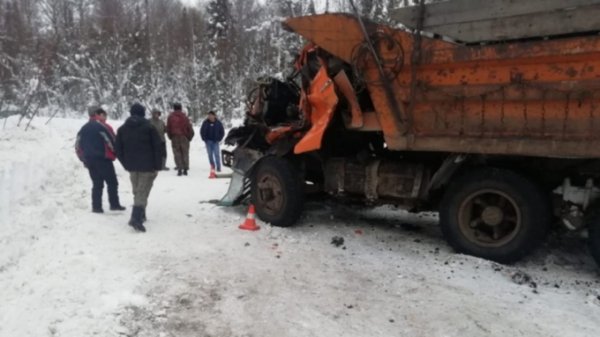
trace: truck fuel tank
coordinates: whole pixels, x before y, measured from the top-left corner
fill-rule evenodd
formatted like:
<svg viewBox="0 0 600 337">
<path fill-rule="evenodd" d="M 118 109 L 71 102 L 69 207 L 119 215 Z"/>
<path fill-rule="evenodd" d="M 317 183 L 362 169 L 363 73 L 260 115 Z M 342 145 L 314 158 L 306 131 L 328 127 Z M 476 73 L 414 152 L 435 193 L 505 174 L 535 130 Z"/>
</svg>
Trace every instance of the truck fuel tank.
<svg viewBox="0 0 600 337">
<path fill-rule="evenodd" d="M 364 196 L 368 202 L 374 202 L 380 199 L 410 199 L 415 200 L 425 195 L 425 190 L 430 179 L 430 171 L 422 164 L 417 164 L 408 162 L 374 159 L 363 162 L 345 158 L 332 158 L 326 162 L 324 171 L 325 179 L 324 189 L 327 193 L 337 196 Z"/>
</svg>

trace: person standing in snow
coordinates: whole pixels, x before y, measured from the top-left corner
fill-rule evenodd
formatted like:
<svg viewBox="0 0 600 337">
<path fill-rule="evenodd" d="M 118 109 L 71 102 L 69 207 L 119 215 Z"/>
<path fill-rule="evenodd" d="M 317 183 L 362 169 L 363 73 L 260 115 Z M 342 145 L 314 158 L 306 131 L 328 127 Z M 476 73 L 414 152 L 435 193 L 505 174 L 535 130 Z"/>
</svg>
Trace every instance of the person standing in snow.
<svg viewBox="0 0 600 337">
<path fill-rule="evenodd" d="M 161 139 L 162 143 L 163 156 L 162 163 L 162 170 L 169 170 L 166 166 L 167 151 L 166 146 L 166 139 L 165 135 L 166 131 L 166 124 L 162 121 L 160 117 L 162 113 L 157 109 L 153 109 L 151 117 L 150 122 L 156 129 Z"/>
<path fill-rule="evenodd" d="M 172 144 L 172 148 L 179 176 L 188 174 L 189 166 L 189 152 L 190 142 L 195 134 L 190 121 L 187 116 L 183 113 L 181 104 L 175 103 L 173 106 L 174 111 L 169 116 L 167 120 L 167 134 Z"/>
<path fill-rule="evenodd" d="M 125 169 L 129 172 L 134 196 L 134 205 L 129 223 L 134 229 L 141 232 L 147 231 L 143 225 L 146 220 L 146 209 L 149 195 L 158 171 L 162 169 L 162 142 L 158 133 L 149 121 L 145 119 L 145 108 L 141 104 L 137 103 L 132 105 L 130 112 L 130 116 L 118 130 L 115 145 L 117 157 Z"/>
<path fill-rule="evenodd" d="M 77 135 L 75 148 L 77 156 L 88 170 L 92 183 L 92 212 L 97 213 L 103 213 L 102 198 L 104 183 L 106 183 L 110 208 L 110 210 L 117 211 L 121 211 L 126 209 L 120 203 L 118 193 L 118 182 L 113 163 L 116 157 L 114 148 L 115 144 L 115 135 L 111 126 L 106 123 L 107 113 L 102 109 L 97 107 L 93 107 L 88 110 L 89 120 L 80 130 Z"/>
<path fill-rule="evenodd" d="M 203 122 L 200 129 L 200 134 L 202 139 L 205 143 L 210 164 L 212 168 L 219 172 L 221 171 L 221 167 L 219 143 L 220 143 L 224 136 L 224 128 L 221 122 L 218 120 L 214 111 L 209 111 L 207 118 Z"/>
</svg>

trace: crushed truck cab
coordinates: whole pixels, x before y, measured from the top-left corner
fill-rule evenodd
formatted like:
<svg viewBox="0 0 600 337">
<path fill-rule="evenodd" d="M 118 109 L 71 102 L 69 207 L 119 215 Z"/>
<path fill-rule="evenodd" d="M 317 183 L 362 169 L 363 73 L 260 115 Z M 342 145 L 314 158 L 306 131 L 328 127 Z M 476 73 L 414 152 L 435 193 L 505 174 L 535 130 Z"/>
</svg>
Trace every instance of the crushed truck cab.
<svg viewBox="0 0 600 337">
<path fill-rule="evenodd" d="M 398 10 L 396 17 L 418 16 L 415 20 L 406 19 L 413 30 L 393 28 L 346 14 L 328 14 L 291 18 L 282 23 L 286 29 L 307 39 L 287 79 L 261 78 L 248 97 L 246 123 L 227 134 L 226 143 L 237 146 L 233 153 L 224 153 L 234 172 L 229 191 L 222 201 L 222 205 L 234 205 L 250 197 L 261 220 L 280 226 L 292 226 L 300 217 L 306 196 L 321 192 L 341 201 L 368 205 L 391 204 L 413 211 L 433 210 L 440 212 L 440 225 L 445 238 L 457 251 L 502 262 L 515 262 L 536 247 L 556 222 L 569 230 L 589 234 L 590 248 L 595 258 L 600 261 L 600 220 L 597 216 L 599 208 L 600 152 L 600 27 L 585 27 L 586 31 L 546 36 L 532 36 L 533 32 L 483 41 L 458 41 L 425 32 L 429 24 L 434 28 L 436 20 L 418 21 L 429 11 L 437 14 L 440 4 Z M 546 10 L 542 1 L 531 1 L 527 5 L 511 4 L 504 20 L 511 22 L 525 10 Z M 591 11 L 589 2 L 563 10 Z M 493 0 L 495 5 L 507 4 L 506 0 Z M 473 39 L 472 34 L 462 34 L 463 39 Z"/>
</svg>

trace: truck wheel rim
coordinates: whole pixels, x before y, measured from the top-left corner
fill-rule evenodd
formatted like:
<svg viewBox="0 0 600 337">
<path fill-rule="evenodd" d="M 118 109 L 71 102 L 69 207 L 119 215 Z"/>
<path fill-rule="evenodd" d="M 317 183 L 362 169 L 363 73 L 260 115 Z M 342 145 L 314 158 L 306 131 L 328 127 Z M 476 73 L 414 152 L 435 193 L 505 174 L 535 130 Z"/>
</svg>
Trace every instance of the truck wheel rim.
<svg viewBox="0 0 600 337">
<path fill-rule="evenodd" d="M 270 215 L 277 215 L 282 209 L 284 201 L 284 197 L 281 182 L 272 174 L 268 173 L 261 176 L 257 183 L 258 189 L 257 207 L 261 208 L 266 213 Z"/>
<path fill-rule="evenodd" d="M 520 210 L 514 199 L 502 191 L 492 189 L 476 191 L 463 200 L 459 208 L 458 217 L 459 227 L 462 234 L 470 241 L 480 246 L 487 247 L 500 247 L 505 245 L 514 239 L 521 229 L 522 223 L 522 219 Z"/>
</svg>

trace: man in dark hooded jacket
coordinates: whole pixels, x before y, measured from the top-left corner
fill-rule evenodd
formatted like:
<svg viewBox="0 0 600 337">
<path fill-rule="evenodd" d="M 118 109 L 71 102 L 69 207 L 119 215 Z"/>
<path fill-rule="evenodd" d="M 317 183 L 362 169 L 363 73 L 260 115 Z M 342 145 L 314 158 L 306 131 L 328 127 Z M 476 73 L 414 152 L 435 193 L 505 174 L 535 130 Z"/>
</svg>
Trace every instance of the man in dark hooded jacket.
<svg viewBox="0 0 600 337">
<path fill-rule="evenodd" d="M 149 121 L 144 118 L 145 112 L 145 108 L 140 104 L 136 103 L 131 107 L 130 112 L 131 115 L 118 130 L 116 140 L 116 151 L 117 157 L 125 169 L 129 172 L 134 196 L 134 205 L 129 225 L 138 231 L 145 232 L 146 230 L 142 223 L 146 220 L 146 208 L 149 194 L 158 171 L 162 169 L 162 142 L 158 133 Z"/>
</svg>

